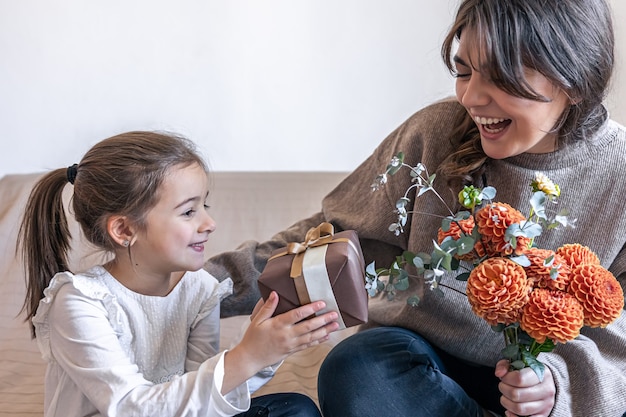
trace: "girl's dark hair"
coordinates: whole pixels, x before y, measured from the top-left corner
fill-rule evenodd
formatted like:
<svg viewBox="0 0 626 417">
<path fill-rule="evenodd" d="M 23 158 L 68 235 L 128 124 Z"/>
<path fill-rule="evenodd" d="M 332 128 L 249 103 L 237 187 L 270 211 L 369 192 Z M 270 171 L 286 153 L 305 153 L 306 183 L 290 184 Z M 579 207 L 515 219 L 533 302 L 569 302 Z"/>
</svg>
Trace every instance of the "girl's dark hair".
<svg viewBox="0 0 626 417">
<path fill-rule="evenodd" d="M 588 138 L 597 132 L 608 116 L 602 103 L 605 98 L 614 65 L 614 36 L 610 8 L 605 0 L 465 0 L 460 5 L 454 22 L 442 45 L 442 58 L 449 69 L 454 75 L 453 47 L 463 31 L 470 28 L 480 49 L 479 58 L 483 61 L 471 64 L 481 70 L 499 88 L 512 95 L 538 101 L 549 100 L 531 89 L 524 77 L 524 68 L 536 70 L 567 94 L 572 103 L 564 112 L 554 128 L 558 133 L 559 144 Z M 476 181 L 488 158 L 481 149 L 478 131 L 465 111 L 452 140 L 460 146 L 442 165 L 441 170 L 451 182 Z"/>
<path fill-rule="evenodd" d="M 27 291 L 24 307 L 29 321 L 34 315 L 44 291 L 56 273 L 69 270 L 68 257 L 71 241 L 71 237 L 63 203 L 63 191 L 69 180 L 73 180 L 74 188 L 70 208 L 87 240 L 105 251 L 113 251 L 116 245 L 107 232 L 107 220 L 112 214 L 128 216 L 140 228 L 145 226 L 145 215 L 158 202 L 160 186 L 172 167 L 185 167 L 196 163 L 208 172 L 207 164 L 198 153 L 193 143 L 182 137 L 166 133 L 135 131 L 114 136 L 99 142 L 89 150 L 75 167 L 58 169 L 45 174 L 35 185 L 29 196 L 19 233 L 19 240 L 27 276 Z"/>
</svg>

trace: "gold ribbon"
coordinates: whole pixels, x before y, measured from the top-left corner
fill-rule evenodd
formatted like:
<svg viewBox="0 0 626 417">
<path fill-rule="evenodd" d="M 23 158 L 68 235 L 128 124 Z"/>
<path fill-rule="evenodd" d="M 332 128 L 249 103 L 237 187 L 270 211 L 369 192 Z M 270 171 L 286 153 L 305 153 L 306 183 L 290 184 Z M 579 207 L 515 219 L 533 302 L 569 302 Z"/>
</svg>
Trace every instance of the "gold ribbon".
<svg viewBox="0 0 626 417">
<path fill-rule="evenodd" d="M 309 229 L 305 236 L 305 241 L 300 243 L 296 242 L 289 243 L 284 250 L 276 254 L 269 258 L 268 262 L 275 258 L 291 254 L 295 255 L 291 265 L 290 276 L 294 281 L 297 295 L 302 306 L 311 302 L 310 298 L 303 275 L 303 260 L 305 251 L 309 248 L 316 247 L 338 242 L 347 242 L 353 244 L 348 238 L 333 238 L 334 234 L 334 229 L 333 225 L 327 222 L 323 222 L 319 226 Z"/>
</svg>

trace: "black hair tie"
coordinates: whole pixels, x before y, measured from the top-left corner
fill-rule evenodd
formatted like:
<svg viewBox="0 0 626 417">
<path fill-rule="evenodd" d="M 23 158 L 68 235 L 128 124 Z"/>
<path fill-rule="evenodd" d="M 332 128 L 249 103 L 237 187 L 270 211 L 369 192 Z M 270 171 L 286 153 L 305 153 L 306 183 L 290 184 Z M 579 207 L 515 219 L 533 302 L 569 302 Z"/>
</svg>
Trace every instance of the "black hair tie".
<svg viewBox="0 0 626 417">
<path fill-rule="evenodd" d="M 66 174 L 67 176 L 67 180 L 68 180 L 70 184 L 74 184 L 75 178 L 76 180 L 78 164 L 73 164 L 67 168 Z"/>
</svg>

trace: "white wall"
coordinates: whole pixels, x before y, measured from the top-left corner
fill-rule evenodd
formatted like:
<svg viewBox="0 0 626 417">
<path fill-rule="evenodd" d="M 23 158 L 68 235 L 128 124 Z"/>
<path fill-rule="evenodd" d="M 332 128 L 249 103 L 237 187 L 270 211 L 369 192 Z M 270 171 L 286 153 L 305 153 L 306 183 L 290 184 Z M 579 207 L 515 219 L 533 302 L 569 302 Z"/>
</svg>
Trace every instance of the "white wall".
<svg viewBox="0 0 626 417">
<path fill-rule="evenodd" d="M 389 132 L 420 107 L 453 92 L 453 81 L 439 58 L 439 46 L 452 18 L 457 0 L 223 0 L 99 0 L 0 0 L 0 174 L 40 171 L 71 165 L 95 142 L 119 132 L 138 129 L 167 129 L 185 134 L 201 145 L 214 170 L 296 170 L 345 171 L 355 168 Z M 626 106 L 617 100 L 626 87 L 617 77 L 618 91 L 608 101 L 614 117 L 626 124 Z M 614 8 L 624 22 L 626 5 L 614 0 Z M 622 30 L 619 45 L 626 45 Z"/>
</svg>

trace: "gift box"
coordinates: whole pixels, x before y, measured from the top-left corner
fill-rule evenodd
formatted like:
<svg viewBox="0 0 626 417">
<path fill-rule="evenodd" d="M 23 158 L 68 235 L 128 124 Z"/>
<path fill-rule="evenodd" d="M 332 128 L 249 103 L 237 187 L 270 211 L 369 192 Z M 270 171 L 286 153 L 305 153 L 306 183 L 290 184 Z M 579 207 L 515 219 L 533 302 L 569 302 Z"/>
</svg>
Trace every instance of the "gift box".
<svg viewBox="0 0 626 417">
<path fill-rule="evenodd" d="M 322 300 L 326 302 L 326 308 L 317 315 L 330 311 L 337 311 L 340 316 L 339 321 L 340 329 L 353 326 L 367 322 L 367 307 L 368 297 L 365 287 L 365 271 L 364 260 L 357 233 L 353 230 L 342 231 L 335 234 L 333 226 L 328 222 L 308 231 L 304 242 L 300 243 L 295 242 L 273 252 L 258 280 L 258 287 L 265 301 L 273 289 L 279 296 L 279 302 L 275 314 L 280 314 L 302 305 L 315 301 Z"/>
</svg>

